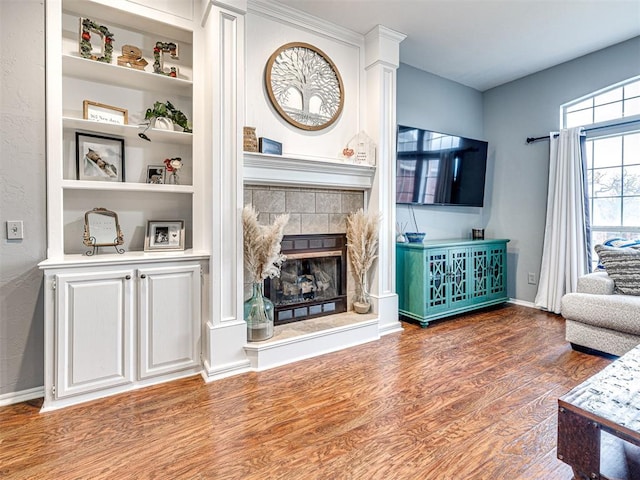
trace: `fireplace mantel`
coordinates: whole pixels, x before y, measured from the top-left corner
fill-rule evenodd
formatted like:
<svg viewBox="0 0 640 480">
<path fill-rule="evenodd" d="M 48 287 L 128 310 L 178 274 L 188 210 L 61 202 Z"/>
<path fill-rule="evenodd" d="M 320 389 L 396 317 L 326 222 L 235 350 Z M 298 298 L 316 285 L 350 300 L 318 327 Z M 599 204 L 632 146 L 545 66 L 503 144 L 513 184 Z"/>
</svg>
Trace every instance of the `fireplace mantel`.
<svg viewBox="0 0 640 480">
<path fill-rule="evenodd" d="M 312 187 L 367 190 L 372 187 L 376 168 L 370 165 L 352 164 L 329 158 L 285 155 L 274 155 L 244 152 L 244 184 L 304 187 Z"/>
</svg>

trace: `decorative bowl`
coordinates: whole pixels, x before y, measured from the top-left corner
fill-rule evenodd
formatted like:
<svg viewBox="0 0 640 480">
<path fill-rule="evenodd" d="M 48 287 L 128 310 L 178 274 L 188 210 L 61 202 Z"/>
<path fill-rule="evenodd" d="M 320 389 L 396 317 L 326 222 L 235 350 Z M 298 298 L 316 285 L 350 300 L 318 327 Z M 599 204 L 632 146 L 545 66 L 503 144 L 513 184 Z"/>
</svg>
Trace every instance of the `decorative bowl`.
<svg viewBox="0 0 640 480">
<path fill-rule="evenodd" d="M 421 232 L 407 232 L 404 234 L 407 239 L 409 243 L 422 243 L 424 239 L 426 234 Z"/>
</svg>

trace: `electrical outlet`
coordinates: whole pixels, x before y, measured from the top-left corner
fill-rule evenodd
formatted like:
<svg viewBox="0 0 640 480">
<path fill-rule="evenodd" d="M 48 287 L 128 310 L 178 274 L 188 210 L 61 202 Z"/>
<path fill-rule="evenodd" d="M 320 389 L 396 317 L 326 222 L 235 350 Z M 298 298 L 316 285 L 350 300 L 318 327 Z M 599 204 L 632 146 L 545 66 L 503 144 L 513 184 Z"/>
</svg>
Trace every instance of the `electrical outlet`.
<svg viewBox="0 0 640 480">
<path fill-rule="evenodd" d="M 536 274 L 533 272 L 529 272 L 528 275 L 528 283 L 532 285 L 535 285 L 536 283 Z"/>
<path fill-rule="evenodd" d="M 7 221 L 6 225 L 7 231 L 7 240 L 18 240 L 23 239 L 23 221 Z"/>
</svg>

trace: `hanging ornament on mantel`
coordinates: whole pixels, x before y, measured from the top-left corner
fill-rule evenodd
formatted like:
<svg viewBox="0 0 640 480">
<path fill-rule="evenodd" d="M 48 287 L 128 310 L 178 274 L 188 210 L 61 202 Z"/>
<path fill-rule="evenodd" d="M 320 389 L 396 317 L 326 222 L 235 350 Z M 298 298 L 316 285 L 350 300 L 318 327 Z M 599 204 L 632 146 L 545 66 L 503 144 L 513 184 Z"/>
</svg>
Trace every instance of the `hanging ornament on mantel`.
<svg viewBox="0 0 640 480">
<path fill-rule="evenodd" d="M 352 138 L 342 152 L 342 158 L 356 164 L 362 164 L 374 166 L 376 165 L 376 143 L 363 131 L 361 131 Z"/>
</svg>

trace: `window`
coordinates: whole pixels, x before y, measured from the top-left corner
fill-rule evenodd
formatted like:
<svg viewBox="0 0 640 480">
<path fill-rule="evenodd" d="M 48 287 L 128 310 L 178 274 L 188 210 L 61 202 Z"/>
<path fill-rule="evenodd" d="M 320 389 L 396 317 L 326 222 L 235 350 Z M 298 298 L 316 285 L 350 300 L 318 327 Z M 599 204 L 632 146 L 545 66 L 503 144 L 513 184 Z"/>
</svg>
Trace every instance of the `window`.
<svg viewBox="0 0 640 480">
<path fill-rule="evenodd" d="M 613 237 L 632 239 L 640 239 L 640 78 L 636 78 L 561 106 L 562 124 L 564 128 L 579 126 L 585 127 L 586 133 L 587 178 L 591 227 L 591 247 Z M 592 251 L 593 267 L 597 262 L 597 255 Z"/>
</svg>

